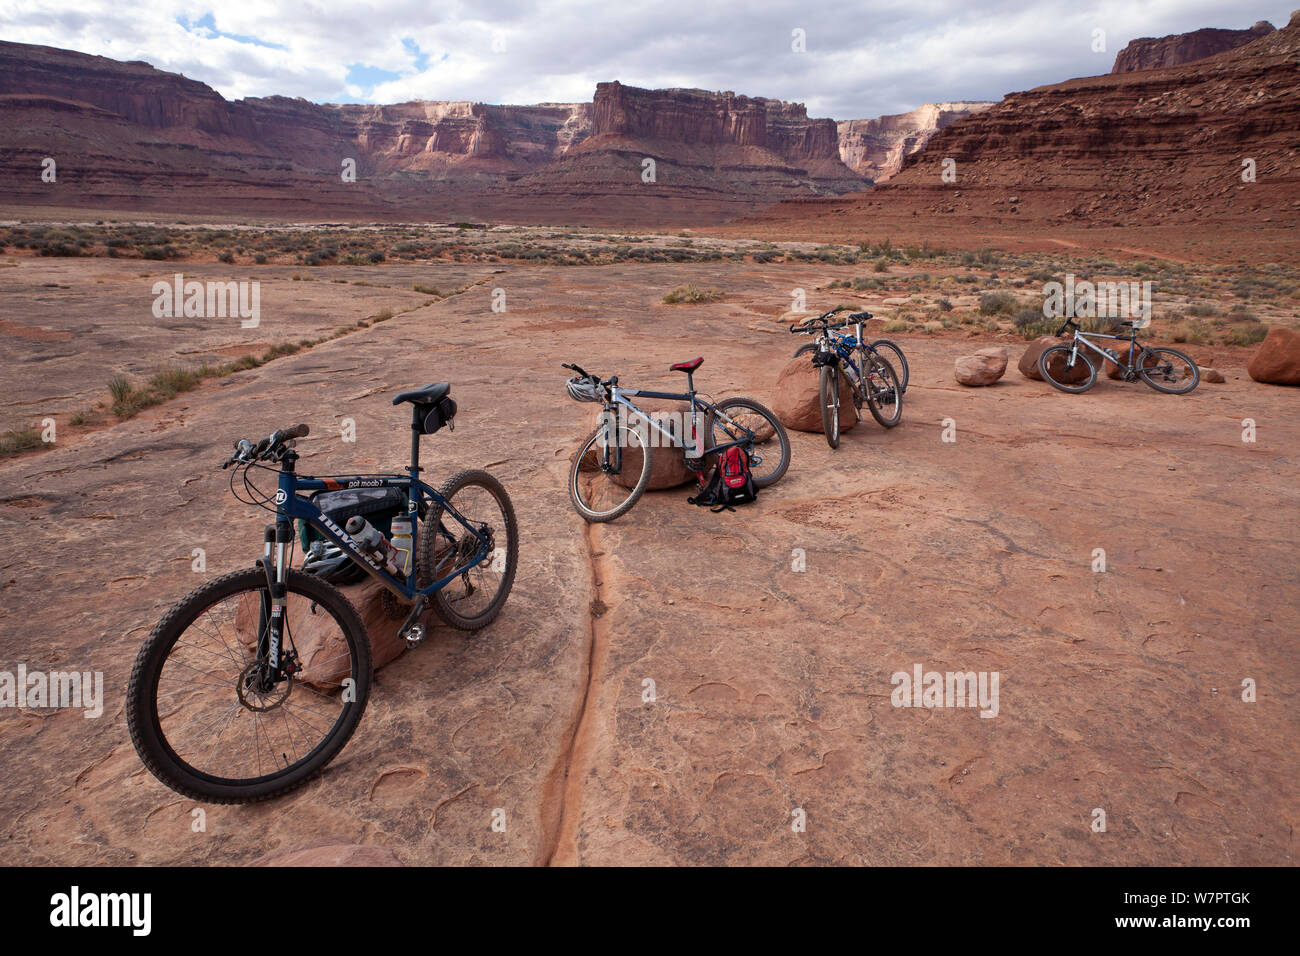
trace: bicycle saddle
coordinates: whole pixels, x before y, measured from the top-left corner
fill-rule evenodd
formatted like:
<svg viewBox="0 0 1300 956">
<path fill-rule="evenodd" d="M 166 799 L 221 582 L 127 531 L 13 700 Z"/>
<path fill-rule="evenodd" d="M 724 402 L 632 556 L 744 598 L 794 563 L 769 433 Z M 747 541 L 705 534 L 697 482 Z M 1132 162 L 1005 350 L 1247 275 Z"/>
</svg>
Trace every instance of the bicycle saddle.
<svg viewBox="0 0 1300 956">
<path fill-rule="evenodd" d="M 436 403 L 446 396 L 450 390 L 450 383 L 439 383 L 426 386 L 420 389 L 399 393 L 392 401 L 393 406 L 408 401 L 417 405 L 428 405 Z"/>
<path fill-rule="evenodd" d="M 670 370 L 692 373 L 702 365 L 703 361 L 703 357 L 697 357 L 696 359 L 686 362 L 676 363 L 670 366 Z"/>
</svg>

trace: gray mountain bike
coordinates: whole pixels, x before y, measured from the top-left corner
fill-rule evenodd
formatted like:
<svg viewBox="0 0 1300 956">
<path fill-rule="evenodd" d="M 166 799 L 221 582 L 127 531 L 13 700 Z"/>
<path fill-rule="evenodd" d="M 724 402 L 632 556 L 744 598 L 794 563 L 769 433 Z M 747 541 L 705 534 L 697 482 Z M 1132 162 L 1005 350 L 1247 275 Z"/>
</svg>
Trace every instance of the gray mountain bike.
<svg viewBox="0 0 1300 956">
<path fill-rule="evenodd" d="M 1196 388 L 1200 379 L 1199 368 L 1192 359 L 1180 351 L 1167 347 L 1153 348 L 1136 341 L 1137 321 L 1124 321 L 1117 323 L 1130 329 L 1127 336 L 1083 331 L 1074 318 L 1068 318 L 1056 333 L 1059 337 L 1072 329 L 1074 334 L 1072 343 L 1054 346 L 1043 351 L 1039 356 L 1038 367 L 1043 379 L 1061 391 L 1076 394 L 1089 390 L 1097 382 L 1097 368 L 1085 353 L 1084 348 L 1093 351 L 1104 361 L 1119 367 L 1123 381 L 1130 382 L 1140 379 L 1155 390 L 1170 394 L 1187 394 Z M 1105 349 L 1094 343 L 1093 339 L 1113 340 L 1127 344 L 1126 361 L 1120 361 L 1118 352 Z"/>
</svg>

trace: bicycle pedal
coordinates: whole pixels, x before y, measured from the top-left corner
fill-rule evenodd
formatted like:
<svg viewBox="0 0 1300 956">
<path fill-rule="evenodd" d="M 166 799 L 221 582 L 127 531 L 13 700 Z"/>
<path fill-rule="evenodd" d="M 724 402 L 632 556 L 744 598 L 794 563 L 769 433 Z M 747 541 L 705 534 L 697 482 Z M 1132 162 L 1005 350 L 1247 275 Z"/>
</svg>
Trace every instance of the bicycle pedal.
<svg viewBox="0 0 1300 956">
<path fill-rule="evenodd" d="M 414 624 L 402 634 L 408 648 L 414 648 L 420 644 L 423 640 L 425 635 L 425 628 L 423 624 Z"/>
</svg>

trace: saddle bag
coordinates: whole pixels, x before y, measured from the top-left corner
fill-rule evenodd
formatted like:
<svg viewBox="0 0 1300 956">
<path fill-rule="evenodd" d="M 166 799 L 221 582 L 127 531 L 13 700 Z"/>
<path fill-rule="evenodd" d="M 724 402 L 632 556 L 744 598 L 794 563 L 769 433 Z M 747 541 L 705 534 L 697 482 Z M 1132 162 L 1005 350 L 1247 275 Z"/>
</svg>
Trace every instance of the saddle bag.
<svg viewBox="0 0 1300 956">
<path fill-rule="evenodd" d="M 454 431 L 454 420 L 457 410 L 457 404 L 450 396 L 446 396 L 437 402 L 429 406 L 421 406 L 421 410 L 424 414 L 421 429 L 421 434 L 432 434 L 439 430 L 445 425 Z"/>
</svg>

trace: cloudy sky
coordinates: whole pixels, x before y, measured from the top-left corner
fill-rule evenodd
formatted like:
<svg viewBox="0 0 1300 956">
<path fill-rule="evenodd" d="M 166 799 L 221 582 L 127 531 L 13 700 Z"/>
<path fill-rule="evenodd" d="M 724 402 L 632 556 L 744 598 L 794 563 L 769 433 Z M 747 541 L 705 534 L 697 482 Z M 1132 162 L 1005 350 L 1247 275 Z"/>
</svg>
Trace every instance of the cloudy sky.
<svg viewBox="0 0 1300 956">
<path fill-rule="evenodd" d="M 0 39 L 54 46 L 126 60 L 137 59 L 203 81 L 229 98 L 281 94 L 322 102 L 399 102 L 414 99 L 463 99 L 494 103 L 590 101 L 596 82 L 614 79 L 642 87 L 697 87 L 805 102 L 811 115 L 850 119 L 905 111 L 928 101 L 997 99 L 1009 92 L 1074 77 L 1108 72 L 1119 49 L 1133 37 L 1158 36 L 1207 26 L 1244 28 L 1263 18 L 1281 27 L 1296 0 L 1236 3 L 1214 0 L 750 0 L 357 0 L 349 2 L 222 1 L 136 3 L 131 0 L 0 0 Z M 1104 31 L 1104 52 L 1094 52 L 1096 31 Z M 802 31 L 804 52 L 796 52 L 796 31 Z"/>
</svg>

